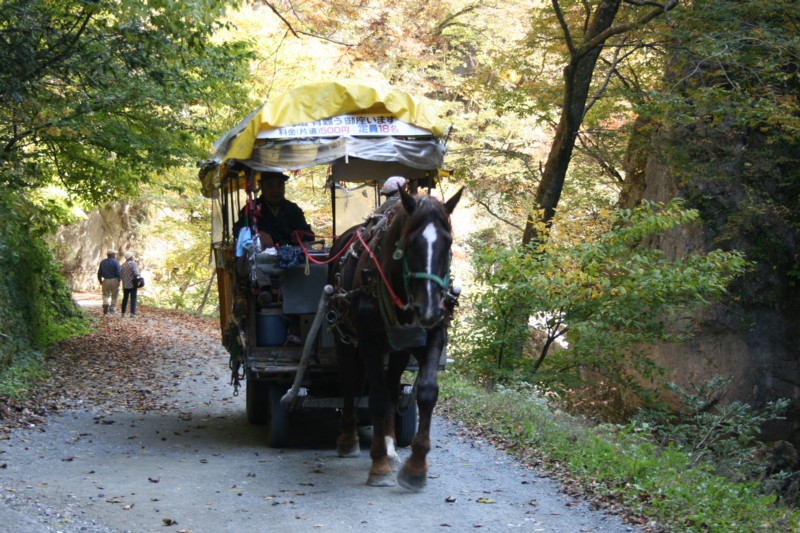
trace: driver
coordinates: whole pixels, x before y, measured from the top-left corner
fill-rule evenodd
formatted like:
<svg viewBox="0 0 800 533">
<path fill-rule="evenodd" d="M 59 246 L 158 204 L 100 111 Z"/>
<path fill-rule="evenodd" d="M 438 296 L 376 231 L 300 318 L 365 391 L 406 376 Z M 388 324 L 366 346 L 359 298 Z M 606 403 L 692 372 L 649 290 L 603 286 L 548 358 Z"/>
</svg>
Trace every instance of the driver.
<svg viewBox="0 0 800 533">
<path fill-rule="evenodd" d="M 256 202 L 259 212 L 257 223 L 258 234 L 263 248 L 273 247 L 277 244 L 284 245 L 294 245 L 299 244 L 294 233 L 298 230 L 302 232 L 300 236 L 303 241 L 313 240 L 314 236 L 301 208 L 296 204 L 285 198 L 285 183 L 289 178 L 284 174 L 276 172 L 262 172 L 260 179 L 261 194 Z"/>
</svg>

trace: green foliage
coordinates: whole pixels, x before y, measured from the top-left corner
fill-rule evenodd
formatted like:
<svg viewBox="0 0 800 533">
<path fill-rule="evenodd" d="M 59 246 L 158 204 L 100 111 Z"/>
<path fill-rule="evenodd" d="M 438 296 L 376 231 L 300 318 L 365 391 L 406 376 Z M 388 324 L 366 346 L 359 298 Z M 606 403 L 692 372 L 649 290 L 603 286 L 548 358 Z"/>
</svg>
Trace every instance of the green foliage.
<svg viewBox="0 0 800 533">
<path fill-rule="evenodd" d="M 765 133 L 769 131 L 795 142 L 800 134 L 800 117 L 796 114 L 799 83 L 796 61 L 800 54 L 800 43 L 796 38 L 797 25 L 800 20 L 800 6 L 792 0 L 756 0 L 747 2 L 702 0 L 691 4 L 689 8 L 676 14 L 672 31 L 673 41 L 680 44 L 673 58 L 671 70 L 679 80 L 655 94 L 654 105 L 669 107 L 659 114 L 665 124 L 696 126 L 698 117 L 702 119 L 702 126 L 725 130 L 734 127 L 739 131 L 754 127 Z"/>
<path fill-rule="evenodd" d="M 618 11 L 607 2 L 559 0 L 553 2 L 531 3 L 525 16 L 526 35 L 499 47 L 488 49 L 488 60 L 478 66 L 478 77 L 489 106 L 505 119 L 510 116 L 525 117 L 547 131 L 575 139 L 573 156 L 562 167 L 570 171 L 563 183 L 563 202 L 559 200 L 561 208 L 583 205 L 602 207 L 617 193 L 625 178 L 630 130 L 636 117 L 631 111 L 633 107 L 649 100 L 649 91 L 661 82 L 665 55 L 660 47 L 667 10 L 645 24 L 632 23 L 653 9 L 653 5 L 624 3 Z M 601 43 L 589 32 L 589 21 L 597 19 L 601 11 L 614 18 L 609 32 L 602 32 L 605 45 L 590 52 L 581 48 L 591 42 L 596 46 Z M 582 65 L 571 78 L 567 73 L 593 53 L 600 53 L 600 59 L 594 66 Z M 524 145 L 536 138 L 529 131 L 517 130 L 519 138 L 502 139 Z M 561 115 L 562 110 L 575 109 L 577 114 L 567 122 Z M 533 190 L 538 175 L 530 175 L 525 190 Z M 557 145 L 551 142 L 552 135 L 545 143 L 553 155 Z M 577 96 L 584 92 L 578 88 L 588 89 L 585 101 Z M 558 131 L 570 124 L 570 131 Z M 550 194 L 556 194 L 553 183 Z"/>
<path fill-rule="evenodd" d="M 664 206 L 649 204 L 635 210 L 620 210 L 607 217 L 599 216 L 570 221 L 563 218 L 558 221 L 559 233 L 553 232 L 547 241 L 534 248 L 499 248 L 489 246 L 476 250 L 473 259 L 477 285 L 470 299 L 474 314 L 464 318 L 453 341 L 460 367 L 471 375 L 490 382 L 517 380 L 535 381 L 560 390 L 581 385 L 591 371 L 613 384 L 637 391 L 637 376 L 653 380 L 658 370 L 650 360 L 636 353 L 640 344 L 682 339 L 691 333 L 691 312 L 724 294 L 726 285 L 745 268 L 741 255 L 717 250 L 707 254 L 690 254 L 680 258 L 667 258 L 661 250 L 646 244 L 666 231 L 678 231 L 696 219 L 698 213 L 684 210 L 678 201 Z M 569 346 L 552 352 L 553 344 L 564 338 Z M 532 336 L 538 345 L 528 345 Z"/>
<path fill-rule="evenodd" d="M 692 454 L 674 445 L 661 446 L 650 442 L 636 426 L 589 426 L 583 421 L 547 407 L 548 402 L 534 389 L 525 386 L 519 391 L 503 389 L 498 393 L 488 393 L 448 373 L 441 381 L 440 406 L 452 418 L 466 421 L 468 427 L 505 444 L 507 449 L 527 461 L 541 461 L 543 469 L 556 469 L 561 476 L 574 480 L 591 496 L 606 502 L 610 499 L 624 506 L 628 512 L 654 522 L 670 531 L 693 532 L 724 531 L 797 531 L 800 526 L 800 512 L 776 504 L 776 497 L 763 494 L 761 486 L 755 483 L 740 483 L 714 473 L 714 464 L 696 460 Z M 758 424 L 755 416 L 747 425 Z"/>
<path fill-rule="evenodd" d="M 76 198 L 97 202 L 133 192 L 152 169 L 165 169 L 201 158 L 209 141 L 209 107 L 220 102 L 236 103 L 244 100 L 243 79 L 247 52 L 241 43 L 216 44 L 210 39 L 221 26 L 218 21 L 230 3 L 214 0 L 166 1 L 155 5 L 139 1 L 101 2 L 34 0 L 9 0 L 0 4 L 0 117 L 0 184 L 10 190 L 31 191 L 55 183 Z"/>
<path fill-rule="evenodd" d="M 43 228 L 37 222 L 36 208 L 25 200 L 7 192 L 0 194 L 0 218 L 4 222 L 0 227 L 0 371 L 5 393 L 15 395 L 24 391 L 27 381 L 38 376 L 40 351 L 59 340 L 85 332 L 87 325 L 84 315 L 71 298 L 71 294 L 49 250 L 40 237 Z"/>
<path fill-rule="evenodd" d="M 205 313 L 214 312 L 217 308 L 217 293 L 215 284 L 208 291 L 210 278 L 213 273 L 210 252 L 211 210 L 207 208 L 207 201 L 196 186 L 196 174 L 187 170 L 180 170 L 169 174 L 155 177 L 152 185 L 145 187 L 139 199 L 152 213 L 158 213 L 140 230 L 142 242 L 146 243 L 148 259 L 147 271 L 150 278 L 146 280 L 146 304 L 195 312 L 199 310 Z"/>
<path fill-rule="evenodd" d="M 0 396 L 16 399 L 24 398 L 27 394 L 32 384 L 47 378 L 46 370 L 41 357 L 37 352 L 23 352 L 16 356 L 10 367 L 0 367 Z"/>
</svg>

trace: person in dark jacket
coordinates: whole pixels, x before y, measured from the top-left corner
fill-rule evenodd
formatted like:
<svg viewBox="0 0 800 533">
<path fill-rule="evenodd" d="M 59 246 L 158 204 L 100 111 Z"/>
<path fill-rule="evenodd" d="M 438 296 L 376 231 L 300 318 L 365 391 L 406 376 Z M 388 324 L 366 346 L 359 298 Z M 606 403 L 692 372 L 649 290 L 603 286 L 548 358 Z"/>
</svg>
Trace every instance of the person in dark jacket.
<svg viewBox="0 0 800 533">
<path fill-rule="evenodd" d="M 295 245 L 299 244 L 295 237 L 295 231 L 300 231 L 301 241 L 314 240 L 310 226 L 306 220 L 302 209 L 296 204 L 285 198 L 285 183 L 289 178 L 284 174 L 276 172 L 262 172 L 260 180 L 261 193 L 257 202 L 259 213 L 257 219 L 257 228 L 262 247 L 266 248 L 278 245 Z"/>
<path fill-rule="evenodd" d="M 103 311 L 104 315 L 109 314 L 115 314 L 120 284 L 120 265 L 116 258 L 116 250 L 109 250 L 107 253 L 107 258 L 103 259 L 100 263 L 97 274 L 97 278 L 102 287 L 102 291 Z"/>
</svg>

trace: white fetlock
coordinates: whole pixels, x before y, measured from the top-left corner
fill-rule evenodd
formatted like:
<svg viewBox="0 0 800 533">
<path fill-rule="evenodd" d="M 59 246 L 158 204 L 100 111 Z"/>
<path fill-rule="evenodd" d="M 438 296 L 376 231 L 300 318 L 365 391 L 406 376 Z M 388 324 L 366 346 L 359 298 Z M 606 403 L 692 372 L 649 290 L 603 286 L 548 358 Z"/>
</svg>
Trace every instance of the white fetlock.
<svg viewBox="0 0 800 533">
<path fill-rule="evenodd" d="M 385 441 L 387 451 L 387 455 L 389 460 L 392 465 L 393 469 L 400 466 L 401 462 L 400 458 L 396 450 L 394 440 L 392 437 L 386 436 Z"/>
</svg>

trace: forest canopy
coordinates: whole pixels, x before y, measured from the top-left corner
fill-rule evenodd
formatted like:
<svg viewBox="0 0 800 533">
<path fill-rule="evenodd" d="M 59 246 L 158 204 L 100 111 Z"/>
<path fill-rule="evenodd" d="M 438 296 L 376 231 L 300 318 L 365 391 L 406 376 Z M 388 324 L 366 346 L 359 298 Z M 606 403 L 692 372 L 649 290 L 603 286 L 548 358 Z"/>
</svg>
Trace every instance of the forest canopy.
<svg viewBox="0 0 800 533">
<path fill-rule="evenodd" d="M 0 4 L 0 183 L 6 190 L 28 192 L 54 184 L 68 192 L 70 198 L 96 204 L 121 196 L 134 194 L 153 172 L 191 164 L 206 152 L 215 114 L 221 106 L 240 106 L 246 97 L 248 47 L 241 41 L 214 42 L 213 35 L 228 26 L 223 15 L 236 3 L 213 0 L 143 2 L 136 0 L 107 1 L 5 0 Z"/>
</svg>

